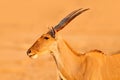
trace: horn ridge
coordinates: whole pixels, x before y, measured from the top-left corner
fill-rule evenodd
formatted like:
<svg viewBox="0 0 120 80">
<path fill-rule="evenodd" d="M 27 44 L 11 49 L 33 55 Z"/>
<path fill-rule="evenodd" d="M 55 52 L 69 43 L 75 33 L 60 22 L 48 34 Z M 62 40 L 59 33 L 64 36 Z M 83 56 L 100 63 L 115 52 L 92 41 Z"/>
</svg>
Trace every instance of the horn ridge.
<svg viewBox="0 0 120 80">
<path fill-rule="evenodd" d="M 50 31 L 46 33 L 49 34 L 54 38 L 55 38 L 55 34 L 56 32 L 54 28 L 52 26 L 50 30 L 48 30 Z"/>
</svg>

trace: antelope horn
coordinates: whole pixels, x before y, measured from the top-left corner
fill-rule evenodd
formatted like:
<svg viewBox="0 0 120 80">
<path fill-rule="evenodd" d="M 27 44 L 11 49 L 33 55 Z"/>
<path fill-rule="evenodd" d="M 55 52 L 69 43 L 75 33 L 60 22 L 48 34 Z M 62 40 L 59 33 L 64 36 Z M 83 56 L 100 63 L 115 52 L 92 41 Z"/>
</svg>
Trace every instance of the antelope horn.
<svg viewBox="0 0 120 80">
<path fill-rule="evenodd" d="M 54 27 L 55 31 L 57 31 L 57 32 L 62 29 L 70 22 L 76 17 L 80 14 L 88 10 L 89 10 L 89 8 L 85 9 L 82 10 L 82 8 L 77 10 L 76 10 L 67 15 L 64 19 L 61 20 L 59 24 Z"/>
<path fill-rule="evenodd" d="M 69 23 L 76 17 L 80 14 L 88 10 L 89 10 L 89 8 L 85 9 L 82 10 L 82 8 L 77 10 L 76 10 L 67 15 L 67 16 L 60 21 L 58 25 L 57 25 L 51 30 L 47 33 L 50 33 L 50 35 L 52 31 L 53 32 L 52 30 L 55 30 L 57 32 L 64 28 L 68 23 Z"/>
<path fill-rule="evenodd" d="M 51 33 L 52 37 L 55 38 L 55 34 L 56 32 L 52 26 Z"/>
</svg>

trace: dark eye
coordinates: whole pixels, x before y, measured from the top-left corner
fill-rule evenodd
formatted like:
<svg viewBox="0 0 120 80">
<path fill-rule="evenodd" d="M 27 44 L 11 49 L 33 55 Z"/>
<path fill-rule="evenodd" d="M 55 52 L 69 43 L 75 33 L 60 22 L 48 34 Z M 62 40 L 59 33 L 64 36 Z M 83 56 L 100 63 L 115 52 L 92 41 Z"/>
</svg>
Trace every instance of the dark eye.
<svg viewBox="0 0 120 80">
<path fill-rule="evenodd" d="M 50 38 L 48 37 L 44 37 L 44 39 L 48 40 Z"/>
</svg>

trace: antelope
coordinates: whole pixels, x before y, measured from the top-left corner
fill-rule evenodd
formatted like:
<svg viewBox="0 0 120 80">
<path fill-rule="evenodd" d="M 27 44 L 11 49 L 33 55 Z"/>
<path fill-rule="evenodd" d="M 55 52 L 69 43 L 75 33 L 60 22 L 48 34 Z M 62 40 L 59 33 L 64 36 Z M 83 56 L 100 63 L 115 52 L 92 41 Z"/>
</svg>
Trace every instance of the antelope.
<svg viewBox="0 0 120 80">
<path fill-rule="evenodd" d="M 72 49 L 64 39 L 57 34 L 60 30 L 61 30 L 70 22 L 76 17 L 82 13 L 90 9 L 79 9 L 77 10 L 76 10 L 67 15 L 64 19 L 61 20 L 59 24 L 54 27 L 53 27 L 44 34 L 38 39 L 37 40 L 32 46 L 32 47 L 29 48 L 27 52 L 27 55 L 32 58 L 37 58 L 39 55 L 49 53 L 52 55 L 56 64 L 58 72 L 58 76 L 59 76 L 58 80 L 120 80 L 120 54 L 106 54 L 99 50 L 92 50 L 83 54 L 79 53 L 78 53 Z"/>
</svg>

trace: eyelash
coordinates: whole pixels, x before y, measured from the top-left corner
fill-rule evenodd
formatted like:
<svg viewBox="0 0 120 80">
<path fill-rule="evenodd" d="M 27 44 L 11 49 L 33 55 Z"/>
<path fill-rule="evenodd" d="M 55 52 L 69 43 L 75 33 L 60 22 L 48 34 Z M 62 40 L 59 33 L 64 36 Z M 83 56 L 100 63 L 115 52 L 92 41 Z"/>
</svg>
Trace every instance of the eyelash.
<svg viewBox="0 0 120 80">
<path fill-rule="evenodd" d="M 48 40 L 49 38 L 48 37 L 44 37 L 44 39 Z"/>
</svg>

